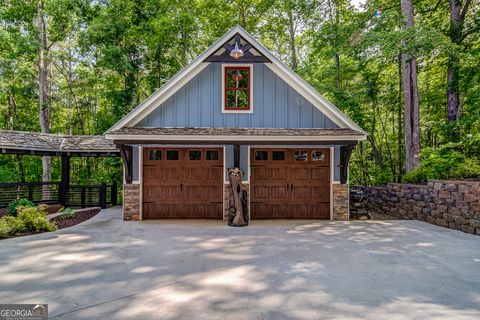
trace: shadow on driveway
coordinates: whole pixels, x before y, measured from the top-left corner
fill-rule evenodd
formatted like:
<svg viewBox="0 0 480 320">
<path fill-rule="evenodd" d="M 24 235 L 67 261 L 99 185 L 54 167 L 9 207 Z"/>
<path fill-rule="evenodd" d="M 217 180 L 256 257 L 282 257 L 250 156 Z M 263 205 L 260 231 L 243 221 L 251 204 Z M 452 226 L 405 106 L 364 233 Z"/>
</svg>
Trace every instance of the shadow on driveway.
<svg viewBox="0 0 480 320">
<path fill-rule="evenodd" d="M 480 237 L 415 221 L 318 222 L 314 221 L 254 221 L 248 228 L 231 228 L 219 221 L 167 221 L 123 222 L 119 208 L 105 210 L 87 222 L 56 232 L 0 241 L 0 302 L 5 303 L 49 303 L 50 318 L 57 319 L 338 319 L 480 319 Z"/>
</svg>

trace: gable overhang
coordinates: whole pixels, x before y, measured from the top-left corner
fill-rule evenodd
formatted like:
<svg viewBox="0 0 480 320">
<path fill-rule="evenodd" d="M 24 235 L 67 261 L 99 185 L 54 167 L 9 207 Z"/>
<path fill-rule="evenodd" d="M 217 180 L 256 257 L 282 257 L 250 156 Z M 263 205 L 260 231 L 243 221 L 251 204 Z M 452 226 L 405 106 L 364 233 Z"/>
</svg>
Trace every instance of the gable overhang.
<svg viewBox="0 0 480 320">
<path fill-rule="evenodd" d="M 218 135 L 204 136 L 180 135 L 124 135 L 107 134 L 107 139 L 116 141 L 120 141 L 123 143 L 141 144 L 146 143 L 160 143 L 164 144 L 169 143 L 182 143 L 199 142 L 204 143 L 206 142 L 218 144 L 254 144 L 259 142 L 284 144 L 287 143 L 309 143 L 316 144 L 320 143 L 336 144 L 356 142 L 364 140 L 364 135 L 353 136 L 349 135 L 343 136 L 264 136 L 253 136 L 249 135 L 241 136 Z"/>
<path fill-rule="evenodd" d="M 174 94 L 210 64 L 206 59 L 213 54 L 228 41 L 238 34 L 251 44 L 260 53 L 272 62 L 264 64 L 281 78 L 327 117 L 331 120 L 340 128 L 347 128 L 358 131 L 364 136 L 361 140 L 365 139 L 367 133 L 340 110 L 326 99 L 317 91 L 282 62 L 245 30 L 239 26 L 236 26 L 217 41 L 212 46 L 199 56 L 140 104 L 125 116 L 107 131 L 107 138 L 110 139 L 108 133 L 126 127 L 132 127 L 136 125 Z"/>
</svg>

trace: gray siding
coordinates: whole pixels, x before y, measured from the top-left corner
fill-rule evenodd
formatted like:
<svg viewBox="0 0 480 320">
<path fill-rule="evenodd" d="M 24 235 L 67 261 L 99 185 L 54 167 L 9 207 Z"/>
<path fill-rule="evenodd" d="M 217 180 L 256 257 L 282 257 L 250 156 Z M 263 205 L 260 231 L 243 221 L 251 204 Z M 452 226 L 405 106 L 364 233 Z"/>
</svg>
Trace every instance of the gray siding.
<svg viewBox="0 0 480 320">
<path fill-rule="evenodd" d="M 137 127 L 241 127 L 264 128 L 333 128 L 337 127 L 333 122 L 263 64 L 254 64 L 253 71 L 253 114 L 225 114 L 221 112 L 221 101 L 222 97 L 221 86 L 221 64 L 213 63 L 208 66 L 171 97 L 140 122 Z"/>
<path fill-rule="evenodd" d="M 340 181 L 340 150 L 341 146 L 337 145 L 335 146 L 334 147 L 334 181 Z"/>
<path fill-rule="evenodd" d="M 248 145 L 241 145 L 240 148 L 240 168 L 244 173 L 243 181 L 247 181 L 248 179 L 248 163 L 249 159 L 248 149 Z M 226 171 L 234 166 L 234 149 L 233 145 L 226 145 L 226 150 L 225 159 L 226 167 L 225 169 Z M 225 180 L 228 181 L 227 171 L 226 173 L 225 171 Z"/>
<path fill-rule="evenodd" d="M 132 151 L 132 180 L 135 181 L 139 181 L 139 146 L 133 146 Z"/>
</svg>

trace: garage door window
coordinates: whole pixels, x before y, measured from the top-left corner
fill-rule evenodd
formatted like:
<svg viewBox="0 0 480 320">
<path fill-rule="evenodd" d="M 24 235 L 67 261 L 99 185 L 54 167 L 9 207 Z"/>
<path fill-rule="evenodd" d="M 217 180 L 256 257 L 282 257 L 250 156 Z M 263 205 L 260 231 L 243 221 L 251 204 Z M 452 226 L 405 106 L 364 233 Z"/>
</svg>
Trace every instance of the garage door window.
<svg viewBox="0 0 480 320">
<path fill-rule="evenodd" d="M 167 150 L 166 153 L 166 159 L 169 160 L 179 160 L 179 151 L 177 150 Z"/>
<path fill-rule="evenodd" d="M 189 160 L 193 160 L 195 161 L 202 160 L 202 152 L 199 150 L 190 150 L 189 153 Z"/>
<path fill-rule="evenodd" d="M 162 160 L 162 151 L 160 150 L 149 150 L 149 160 Z"/>
<path fill-rule="evenodd" d="M 258 161 L 267 161 L 268 159 L 268 151 L 264 151 L 263 150 L 259 151 L 255 151 L 255 160 Z"/>
<path fill-rule="evenodd" d="M 272 160 L 277 161 L 284 161 L 285 159 L 285 151 L 281 150 L 283 151 L 272 151 Z"/>
<path fill-rule="evenodd" d="M 299 151 L 295 151 L 294 156 L 295 161 L 307 161 L 308 157 L 308 152 L 304 150 L 297 150 Z"/>
<path fill-rule="evenodd" d="M 216 150 L 207 150 L 206 153 L 206 160 L 213 161 L 218 160 L 219 158 L 219 152 Z"/>
<path fill-rule="evenodd" d="M 313 151 L 312 154 L 312 160 L 315 161 L 324 161 L 325 159 L 325 155 L 324 151 Z"/>
</svg>

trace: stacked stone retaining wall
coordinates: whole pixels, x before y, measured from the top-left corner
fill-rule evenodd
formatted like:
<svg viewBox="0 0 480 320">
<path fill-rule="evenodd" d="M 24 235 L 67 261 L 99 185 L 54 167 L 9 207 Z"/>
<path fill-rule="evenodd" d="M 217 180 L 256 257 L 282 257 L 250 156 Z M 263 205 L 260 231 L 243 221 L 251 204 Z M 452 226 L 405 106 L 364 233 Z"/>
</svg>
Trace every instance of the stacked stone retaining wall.
<svg viewBox="0 0 480 320">
<path fill-rule="evenodd" d="M 461 181 L 439 180 L 432 180 L 423 185 L 415 184 L 402 184 L 392 183 L 384 186 L 372 187 L 360 187 L 364 192 L 368 198 L 365 202 L 364 205 L 369 212 L 376 213 L 385 214 L 394 218 L 405 219 L 417 219 L 441 226 L 462 231 L 468 233 L 480 235 L 480 181 Z"/>
</svg>

